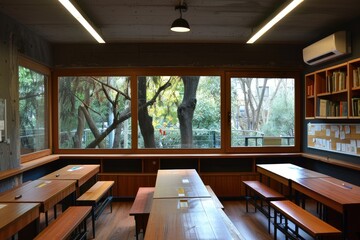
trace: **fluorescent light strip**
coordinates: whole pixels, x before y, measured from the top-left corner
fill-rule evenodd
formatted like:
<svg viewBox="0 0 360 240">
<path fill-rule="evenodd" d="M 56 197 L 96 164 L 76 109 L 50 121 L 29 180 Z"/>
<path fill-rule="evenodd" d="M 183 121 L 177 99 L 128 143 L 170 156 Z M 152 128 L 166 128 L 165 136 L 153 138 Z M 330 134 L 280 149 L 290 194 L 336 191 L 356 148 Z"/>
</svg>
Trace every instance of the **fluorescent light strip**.
<svg viewBox="0 0 360 240">
<path fill-rule="evenodd" d="M 294 0 L 291 2 L 284 8 L 274 17 L 268 22 L 258 31 L 247 41 L 248 44 L 252 44 L 253 43 L 271 28 L 278 22 L 283 18 L 290 12 L 300 4 L 304 0 Z"/>
<path fill-rule="evenodd" d="M 100 43 L 105 43 L 105 42 L 102 38 L 90 24 L 82 15 L 76 8 L 69 0 L 59 0 L 60 3 L 72 14 L 74 18 L 76 18 L 89 33 Z"/>
</svg>

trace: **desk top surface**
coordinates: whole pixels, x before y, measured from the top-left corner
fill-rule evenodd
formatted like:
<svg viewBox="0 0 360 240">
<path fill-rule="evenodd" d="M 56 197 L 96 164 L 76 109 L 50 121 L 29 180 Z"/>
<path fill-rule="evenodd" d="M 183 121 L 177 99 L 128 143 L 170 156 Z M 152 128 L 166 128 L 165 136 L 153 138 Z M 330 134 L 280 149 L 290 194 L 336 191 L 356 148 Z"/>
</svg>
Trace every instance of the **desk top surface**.
<svg viewBox="0 0 360 240">
<path fill-rule="evenodd" d="M 19 202 L 17 203 L 24 202 L 43 203 L 55 196 L 63 194 L 64 191 L 67 192 L 75 190 L 75 180 L 64 180 L 58 181 L 44 180 L 38 179 L 14 189 L 6 192 L 6 193 L 0 196 L 0 202 Z"/>
<path fill-rule="evenodd" d="M 90 164 L 92 165 L 68 165 L 60 169 L 42 177 L 41 179 L 53 180 L 57 179 L 64 180 L 76 180 L 78 181 L 83 178 L 90 174 L 94 175 L 98 173 L 100 168 L 100 165 L 94 164 Z"/>
<path fill-rule="evenodd" d="M 165 239 L 184 239 L 233 239 L 222 217 L 219 212 L 223 210 L 216 208 L 211 198 L 179 198 L 177 199 L 154 199 L 152 205 L 151 213 L 149 219 L 146 231 L 145 239 L 156 239 L 160 240 Z"/>
<path fill-rule="evenodd" d="M 36 203 L 0 203 L 0 239 L 7 239 L 20 230 L 28 224 L 34 220 L 39 217 L 39 208 L 40 204 Z"/>
<path fill-rule="evenodd" d="M 279 164 L 257 164 L 257 171 L 263 174 L 266 174 L 266 172 L 269 172 L 285 179 L 290 180 L 296 181 L 297 179 L 306 178 L 320 178 L 329 177 L 327 175 L 298 166 L 293 164 L 286 163 L 283 163 Z"/>
<path fill-rule="evenodd" d="M 205 197 L 210 198 L 211 196 L 208 191 L 197 172 L 193 169 L 185 169 L 183 170 L 158 170 L 154 194 L 154 198 L 196 198 Z"/>
<path fill-rule="evenodd" d="M 303 187 L 309 190 L 318 195 L 325 196 L 332 201 L 336 202 L 342 205 L 352 204 L 356 204 L 360 205 L 360 187 L 343 181 L 332 177 L 328 177 L 324 178 L 307 178 L 309 179 L 304 178 L 294 181 L 293 186 L 294 190 L 298 188 L 298 186 Z"/>
</svg>

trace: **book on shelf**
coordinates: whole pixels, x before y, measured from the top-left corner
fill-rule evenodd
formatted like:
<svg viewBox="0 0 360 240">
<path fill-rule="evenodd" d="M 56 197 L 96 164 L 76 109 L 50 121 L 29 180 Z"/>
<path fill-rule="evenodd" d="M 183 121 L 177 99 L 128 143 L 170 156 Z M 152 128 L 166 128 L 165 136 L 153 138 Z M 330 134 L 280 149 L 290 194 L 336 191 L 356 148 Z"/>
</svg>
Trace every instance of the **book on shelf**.
<svg viewBox="0 0 360 240">
<path fill-rule="evenodd" d="M 344 72 L 339 71 L 335 71 L 331 74 L 333 75 L 328 75 L 326 79 L 326 88 L 327 92 L 335 92 L 340 91 L 346 89 L 346 73 Z"/>
<path fill-rule="evenodd" d="M 307 96 L 313 96 L 314 94 L 314 86 L 315 85 L 311 84 L 307 86 Z"/>
<path fill-rule="evenodd" d="M 317 110 L 318 108 L 317 116 L 322 117 L 326 117 L 327 115 L 327 100 L 325 99 L 318 99 L 318 106 Z"/>
<path fill-rule="evenodd" d="M 358 68 L 354 68 L 353 71 L 353 87 L 359 87 L 360 85 L 360 67 L 356 67 Z"/>
<path fill-rule="evenodd" d="M 322 117 L 347 117 L 348 115 L 348 105 L 347 101 L 332 101 L 324 99 L 318 99 L 317 106 L 317 116 Z"/>
<path fill-rule="evenodd" d="M 352 98 L 352 115 L 355 116 L 360 116 L 360 98 Z"/>
</svg>

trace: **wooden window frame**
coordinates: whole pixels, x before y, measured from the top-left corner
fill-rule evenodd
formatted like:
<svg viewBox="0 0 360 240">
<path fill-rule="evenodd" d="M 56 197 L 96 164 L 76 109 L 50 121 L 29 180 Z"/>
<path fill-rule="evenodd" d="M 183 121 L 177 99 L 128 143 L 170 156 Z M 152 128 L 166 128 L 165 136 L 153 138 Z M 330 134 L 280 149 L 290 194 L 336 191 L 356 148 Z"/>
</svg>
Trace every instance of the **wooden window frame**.
<svg viewBox="0 0 360 240">
<path fill-rule="evenodd" d="M 300 151 L 300 129 L 301 125 L 300 120 L 301 114 L 297 110 L 295 114 L 295 131 L 294 146 L 284 147 L 242 147 L 234 148 L 230 147 L 230 129 L 228 125 L 228 115 L 230 108 L 230 98 L 226 99 L 229 94 L 230 88 L 229 77 L 235 74 L 247 74 L 247 76 L 259 76 L 258 73 L 269 74 L 269 77 L 293 77 L 295 80 L 295 109 L 299 109 L 300 105 L 300 87 L 301 89 L 300 78 L 301 74 L 299 70 L 288 71 L 280 70 L 272 70 L 262 71 L 258 69 L 251 69 L 244 71 L 241 69 L 217 68 L 198 68 L 176 67 L 171 67 L 167 68 L 112 68 L 90 69 L 81 68 L 77 69 L 55 69 L 52 75 L 53 88 L 52 89 L 52 110 L 53 117 L 52 126 L 52 138 L 54 153 L 58 154 L 123 154 L 127 155 L 138 154 L 199 154 L 199 152 L 206 154 L 255 153 L 280 153 L 284 152 L 291 153 L 295 153 Z M 138 132 L 137 127 L 133 127 L 131 132 L 132 140 L 132 147 L 129 149 L 60 149 L 58 139 L 58 129 L 59 125 L 58 120 L 58 78 L 64 76 L 129 76 L 131 80 L 131 98 L 136 100 L 131 102 L 131 111 L 137 113 L 137 76 L 168 76 L 170 75 L 220 76 L 221 80 L 221 147 L 217 149 L 139 149 L 137 140 Z M 131 122 L 132 126 L 137 126 L 137 114 L 131 115 Z"/>
</svg>

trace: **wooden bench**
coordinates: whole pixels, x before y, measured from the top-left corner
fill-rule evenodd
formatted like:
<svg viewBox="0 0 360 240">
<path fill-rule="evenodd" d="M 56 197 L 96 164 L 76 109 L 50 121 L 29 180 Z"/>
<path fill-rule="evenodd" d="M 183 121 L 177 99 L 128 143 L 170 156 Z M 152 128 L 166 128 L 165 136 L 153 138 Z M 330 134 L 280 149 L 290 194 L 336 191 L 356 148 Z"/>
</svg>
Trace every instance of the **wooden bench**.
<svg viewBox="0 0 360 240">
<path fill-rule="evenodd" d="M 86 217 L 90 214 L 91 210 L 91 206 L 71 206 L 64 211 L 58 218 L 53 221 L 42 231 L 36 236 L 35 240 L 45 240 L 52 239 L 56 240 L 65 239 L 86 239 L 87 230 L 86 225 Z M 77 232 L 77 228 L 79 228 Z"/>
<path fill-rule="evenodd" d="M 244 185 L 245 185 L 246 195 L 246 212 L 248 212 L 248 205 L 249 201 L 251 201 L 255 207 L 255 211 L 258 210 L 265 215 L 268 219 L 268 231 L 270 234 L 270 228 L 271 218 L 275 218 L 271 215 L 270 201 L 286 199 L 284 198 L 286 197 L 281 194 L 262 183 L 258 181 L 243 181 Z M 256 203 L 258 198 L 260 200 L 260 204 Z M 266 204 L 263 203 L 265 202 Z"/>
<path fill-rule="evenodd" d="M 114 181 L 97 181 L 93 186 L 84 193 L 78 198 L 77 199 L 77 205 L 81 205 L 92 206 L 91 212 L 92 214 L 93 234 L 94 239 L 95 237 L 95 221 L 101 214 L 107 205 L 110 204 L 110 212 L 112 212 L 112 186 L 114 185 Z"/>
<path fill-rule="evenodd" d="M 292 202 L 288 200 L 282 200 L 280 201 L 271 201 L 270 204 L 273 208 L 275 212 L 274 229 L 274 239 L 278 238 L 277 237 L 277 230 L 279 230 L 286 235 L 287 238 L 294 239 L 305 239 L 299 235 L 298 227 L 300 228 L 311 236 L 315 239 L 319 239 L 325 236 L 341 236 L 341 231 L 335 228 L 309 212 Z M 288 224 L 288 220 L 292 222 L 295 226 L 295 229 L 291 229 Z M 282 223 L 282 218 L 286 219 L 285 220 L 285 224 Z M 277 221 L 277 215 L 279 215 L 280 221 Z"/>
<path fill-rule="evenodd" d="M 151 208 L 153 199 L 154 192 L 155 188 L 153 187 L 140 187 L 137 193 L 134 201 L 129 213 L 130 216 L 134 216 L 135 222 L 135 229 L 136 239 L 138 239 L 138 235 L 141 231 L 142 230 L 143 231 L 143 235 L 145 236 L 146 228 Z M 223 209 L 224 207 L 216 196 L 211 187 L 207 185 L 207 189 L 213 200 L 216 207 L 219 208 Z"/>
</svg>

